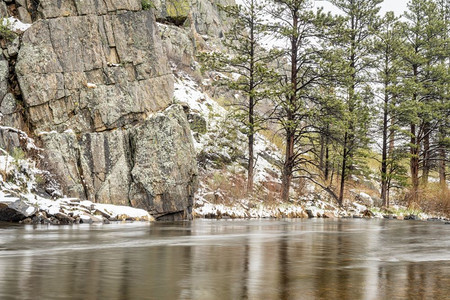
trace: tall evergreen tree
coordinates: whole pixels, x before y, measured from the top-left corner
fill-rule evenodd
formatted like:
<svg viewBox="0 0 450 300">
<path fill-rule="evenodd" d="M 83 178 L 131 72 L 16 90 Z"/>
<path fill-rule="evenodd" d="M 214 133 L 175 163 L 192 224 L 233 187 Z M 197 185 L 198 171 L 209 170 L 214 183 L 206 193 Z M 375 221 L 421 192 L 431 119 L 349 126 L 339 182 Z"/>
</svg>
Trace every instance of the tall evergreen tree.
<svg viewBox="0 0 450 300">
<path fill-rule="evenodd" d="M 405 124 L 409 122 L 410 148 L 410 166 L 411 184 L 410 203 L 419 201 L 419 171 L 422 164 L 422 183 L 427 184 L 431 158 L 431 138 L 433 133 L 439 126 L 438 120 L 442 120 L 445 114 L 445 110 L 438 100 L 442 91 L 448 83 L 443 77 L 444 73 L 439 65 L 440 55 L 443 48 L 441 35 L 444 22 L 438 17 L 436 1 L 428 0 L 412 0 L 408 5 L 408 10 L 404 16 L 406 20 L 403 25 L 404 42 L 401 50 L 402 58 L 406 67 L 402 87 L 402 93 L 405 98 L 403 102 Z"/>
<path fill-rule="evenodd" d="M 377 14 L 380 8 L 379 5 L 383 0 L 331 0 L 332 3 L 341 10 L 346 19 L 346 21 L 341 29 L 341 35 L 336 46 L 344 50 L 345 55 L 342 70 L 341 92 L 346 104 L 346 123 L 343 131 L 342 148 L 341 176 L 339 198 L 339 204 L 342 205 L 344 195 L 345 183 L 351 173 L 355 171 L 355 164 L 359 150 L 367 145 L 368 141 L 367 137 L 369 126 L 369 103 L 372 97 L 370 90 L 368 74 L 373 66 L 373 60 L 370 59 L 370 55 L 373 50 L 369 41 L 377 26 Z"/>
<path fill-rule="evenodd" d="M 381 148 L 382 153 L 381 166 L 381 196 L 384 207 L 389 207 L 389 192 L 391 179 L 395 175 L 393 170 L 399 170 L 395 166 L 397 157 L 395 157 L 394 144 L 395 136 L 398 127 L 396 124 L 396 103 L 398 99 L 398 95 L 397 87 L 400 74 L 400 61 L 398 52 L 401 44 L 401 33 L 398 22 L 398 18 L 395 17 L 393 12 L 388 12 L 380 21 L 381 25 L 375 35 L 374 45 L 375 47 L 375 59 L 378 63 L 376 66 L 376 83 L 380 86 L 381 108 L 382 121 L 381 128 L 382 135 Z"/>
<path fill-rule="evenodd" d="M 437 0 L 437 16 L 442 23 L 441 30 L 439 34 L 441 44 L 438 62 L 436 70 L 436 77 L 440 79 L 440 84 L 441 88 L 438 97 L 441 104 L 442 112 L 442 118 L 439 120 L 436 153 L 435 157 L 438 164 L 438 169 L 440 184 L 443 189 L 447 191 L 447 183 L 446 179 L 447 171 L 448 154 L 450 151 L 450 66 L 450 2 L 445 0 Z"/>
<path fill-rule="evenodd" d="M 307 156 L 311 150 L 309 147 L 302 147 L 302 139 L 309 133 L 312 126 L 310 119 L 315 109 L 313 102 L 317 96 L 314 92 L 324 74 L 320 70 L 320 58 L 322 50 L 314 41 L 323 34 L 323 27 L 331 20 L 331 16 L 325 14 L 321 11 L 313 12 L 307 0 L 275 0 L 274 6 L 270 12 L 274 21 L 271 27 L 280 43 L 287 44 L 283 49 L 284 54 L 280 68 L 281 75 L 280 86 L 275 101 L 273 118 L 280 126 L 285 137 L 285 155 L 282 172 L 282 184 L 281 197 L 284 202 L 289 199 L 290 188 L 295 172 L 301 170 Z"/>
<path fill-rule="evenodd" d="M 221 78 L 220 83 L 231 89 L 240 92 L 247 101 L 234 103 L 238 111 L 236 115 L 244 126 L 248 141 L 247 190 L 250 194 L 253 190 L 255 160 L 254 153 L 255 133 L 262 128 L 265 119 L 257 110 L 258 104 L 267 97 L 270 92 L 270 82 L 275 80 L 275 75 L 268 66 L 277 54 L 273 51 L 267 51 L 262 47 L 265 36 L 266 28 L 264 24 L 264 10 L 260 0 L 245 0 L 239 5 L 220 7 L 226 14 L 233 21 L 222 42 L 224 47 L 224 52 L 203 53 L 199 56 L 207 68 L 226 73 L 231 76 Z"/>
</svg>

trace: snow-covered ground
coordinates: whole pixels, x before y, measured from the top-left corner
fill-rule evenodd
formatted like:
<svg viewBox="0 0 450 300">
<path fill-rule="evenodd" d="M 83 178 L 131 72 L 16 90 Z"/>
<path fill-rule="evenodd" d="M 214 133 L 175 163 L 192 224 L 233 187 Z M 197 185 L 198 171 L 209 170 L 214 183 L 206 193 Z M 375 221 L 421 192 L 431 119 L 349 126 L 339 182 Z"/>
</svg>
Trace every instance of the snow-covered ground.
<svg viewBox="0 0 450 300">
<path fill-rule="evenodd" d="M 239 130 L 239 125 L 227 110 L 210 97 L 194 79 L 185 73 L 176 70 L 174 100 L 188 106 L 191 113 L 195 113 L 206 121 L 207 132 L 193 134 L 196 150 L 199 155 L 203 153 L 215 157 L 228 161 L 219 169 L 210 162 L 201 173 L 199 189 L 196 194 L 193 211 L 193 217 L 244 218 L 282 218 L 287 217 L 296 218 L 319 217 L 331 218 L 338 217 L 384 217 L 402 219 L 412 215 L 419 220 L 431 217 L 419 212 L 410 211 L 403 207 L 393 207 L 391 214 L 372 207 L 367 202 L 370 196 L 360 192 L 360 201 L 350 202 L 344 209 L 338 207 L 327 197 L 326 193 L 318 191 L 310 184 L 305 186 L 306 193 L 295 198 L 294 202 L 284 203 L 253 197 L 228 198 L 227 201 L 223 201 L 228 191 L 215 189 L 208 185 L 208 179 L 216 172 L 220 173 L 226 180 L 231 181 L 236 174 L 244 178 L 246 174 L 242 157 L 246 156 L 247 136 Z M 13 157 L 4 150 L 0 148 L 0 211 L 7 209 L 15 209 L 21 216 L 22 222 L 29 223 L 62 224 L 102 222 L 107 223 L 112 220 L 139 220 L 144 221 L 155 220 L 147 211 L 126 206 L 94 203 L 90 201 L 63 197 L 55 181 L 47 180 L 49 173 L 38 169 L 33 161 L 19 151 Z M 255 185 L 262 187 L 269 182 L 275 185 L 280 183 L 278 165 L 281 160 L 281 154 L 275 145 L 262 135 L 257 134 L 255 141 Z M 18 135 L 23 151 L 31 151 L 37 154 L 41 151 L 25 133 L 14 128 L 0 126 L 0 130 L 12 132 Z M 44 197 L 37 187 L 44 177 L 46 181 L 46 191 L 52 197 Z M 235 151 L 241 151 L 237 157 Z"/>
<path fill-rule="evenodd" d="M 185 103 L 189 106 L 190 111 L 198 114 L 205 119 L 207 126 L 207 132 L 194 137 L 195 146 L 197 153 L 204 152 L 217 154 L 229 160 L 233 163 L 230 152 L 234 151 L 234 149 L 243 149 L 244 154 L 247 149 L 247 136 L 239 130 L 241 125 L 233 118 L 231 113 L 202 91 L 202 87 L 197 84 L 194 79 L 184 72 L 176 71 L 174 97 L 176 102 Z M 278 168 L 265 158 L 270 157 L 272 161 L 281 161 L 281 155 L 275 145 L 259 133 L 256 133 L 255 138 L 254 150 L 256 163 L 255 168 L 255 182 L 258 183 L 269 180 L 279 182 L 279 178 L 271 175 L 278 172 Z M 203 84 L 208 85 L 211 83 L 203 81 Z M 234 167 L 239 167 L 237 163 Z"/>
</svg>

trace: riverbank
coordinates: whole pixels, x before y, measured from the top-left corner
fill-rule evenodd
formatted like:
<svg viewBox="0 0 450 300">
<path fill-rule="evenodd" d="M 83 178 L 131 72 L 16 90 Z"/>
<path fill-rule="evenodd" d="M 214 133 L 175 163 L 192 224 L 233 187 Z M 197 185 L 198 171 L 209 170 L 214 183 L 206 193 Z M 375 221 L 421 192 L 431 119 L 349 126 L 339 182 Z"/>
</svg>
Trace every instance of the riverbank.
<svg viewBox="0 0 450 300">
<path fill-rule="evenodd" d="M 387 209 L 366 205 L 356 202 L 347 203 L 344 207 L 339 207 L 329 202 L 317 199 L 312 195 L 298 201 L 287 203 L 266 203 L 256 200 L 237 200 L 232 203 L 213 203 L 202 198 L 196 200 L 193 211 L 194 218 L 206 218 L 229 219 L 244 218 L 248 219 L 263 218 L 365 218 L 369 218 L 407 220 L 423 220 L 449 222 L 450 219 L 444 216 L 428 214 L 419 210 L 409 209 L 407 207 L 399 205 L 394 205 Z"/>
<path fill-rule="evenodd" d="M 40 224 L 65 225 L 85 223 L 89 224 L 96 223 L 102 223 L 107 224 L 114 221 L 154 221 L 154 219 L 147 211 L 127 206 L 119 206 L 115 205 L 94 203 L 90 201 L 70 198 L 63 198 L 56 200 L 46 199 L 33 194 L 23 195 L 19 198 L 4 193 L 0 190 L 0 221 L 18 222 L 25 224 Z"/>
</svg>

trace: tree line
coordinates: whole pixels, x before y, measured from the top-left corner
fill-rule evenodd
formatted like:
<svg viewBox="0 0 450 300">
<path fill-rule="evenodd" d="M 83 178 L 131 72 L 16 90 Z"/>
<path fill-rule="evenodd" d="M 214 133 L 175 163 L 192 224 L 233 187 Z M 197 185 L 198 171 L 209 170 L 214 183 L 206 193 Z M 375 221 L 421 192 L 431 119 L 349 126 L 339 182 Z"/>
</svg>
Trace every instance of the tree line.
<svg viewBox="0 0 450 300">
<path fill-rule="evenodd" d="M 256 132 L 273 123 L 284 138 L 284 156 L 281 174 L 281 200 L 288 201 L 292 181 L 297 178 L 306 178 L 328 191 L 342 206 L 347 183 L 352 177 L 365 174 L 368 154 L 374 149 L 382 154 L 379 163 L 380 193 L 384 206 L 389 207 L 389 195 L 392 187 L 409 186 L 408 203 L 419 201 L 421 187 L 427 185 L 431 171 L 437 171 L 442 189 L 447 189 L 447 182 L 450 141 L 450 103 L 449 96 L 450 62 L 449 36 L 450 24 L 450 4 L 445 0 L 410 0 L 408 10 L 399 18 L 391 11 L 380 17 L 380 0 L 329 0 L 341 13 L 334 15 L 315 8 L 311 0 L 244 0 L 239 5 L 220 7 L 232 21 L 222 40 L 223 51 L 205 52 L 199 56 L 207 68 L 231 74 L 220 82 L 241 93 L 245 101 L 236 102 L 235 106 L 248 138 L 248 193 L 252 193 L 255 161 L 254 145 Z"/>
</svg>

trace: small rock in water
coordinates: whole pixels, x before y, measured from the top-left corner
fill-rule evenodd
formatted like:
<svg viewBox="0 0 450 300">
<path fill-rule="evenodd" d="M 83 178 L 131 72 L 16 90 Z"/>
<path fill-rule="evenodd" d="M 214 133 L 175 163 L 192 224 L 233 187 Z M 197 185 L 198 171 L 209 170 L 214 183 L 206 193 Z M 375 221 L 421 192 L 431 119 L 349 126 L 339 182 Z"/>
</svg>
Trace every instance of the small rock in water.
<svg viewBox="0 0 450 300">
<path fill-rule="evenodd" d="M 322 216 L 324 217 L 322 218 L 332 218 L 330 219 L 335 218 L 335 215 L 333 213 L 329 212 L 325 212 Z"/>
<path fill-rule="evenodd" d="M 58 218 L 52 216 L 52 218 L 51 216 L 48 220 L 50 221 L 50 224 L 54 225 L 58 225 L 62 223 L 57 219 Z"/>
<path fill-rule="evenodd" d="M 73 224 L 75 219 L 63 213 L 58 212 L 55 216 L 60 222 L 60 224 L 67 224 L 65 225 Z"/>
<path fill-rule="evenodd" d="M 82 214 L 84 215 L 80 215 L 80 223 L 87 224 L 92 224 L 93 222 L 93 221 L 89 215 Z"/>
<path fill-rule="evenodd" d="M 363 217 L 369 218 L 373 218 L 375 216 L 373 212 L 369 210 L 365 210 L 363 213 Z"/>
<path fill-rule="evenodd" d="M 313 210 L 307 209 L 306 212 L 308 216 L 308 218 L 314 218 L 315 216 L 312 211 Z"/>
<path fill-rule="evenodd" d="M 308 218 L 309 217 L 307 213 L 304 211 L 302 211 L 299 216 L 301 218 Z"/>
<path fill-rule="evenodd" d="M 18 223 L 25 224 L 31 224 L 32 223 L 32 219 L 31 218 L 27 218 L 23 220 Z"/>
<path fill-rule="evenodd" d="M 430 218 L 428 218 L 427 221 L 437 222 L 441 222 L 444 220 L 434 217 Z"/>
<path fill-rule="evenodd" d="M 404 217 L 404 220 L 419 220 L 418 216 L 413 214 L 409 215 L 408 215 Z"/>
</svg>

